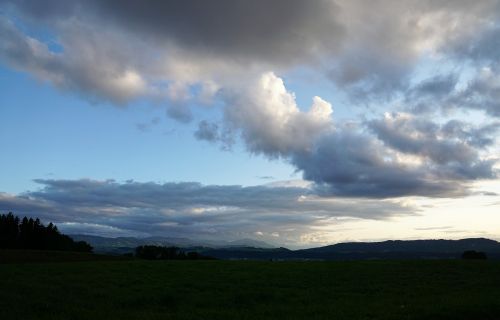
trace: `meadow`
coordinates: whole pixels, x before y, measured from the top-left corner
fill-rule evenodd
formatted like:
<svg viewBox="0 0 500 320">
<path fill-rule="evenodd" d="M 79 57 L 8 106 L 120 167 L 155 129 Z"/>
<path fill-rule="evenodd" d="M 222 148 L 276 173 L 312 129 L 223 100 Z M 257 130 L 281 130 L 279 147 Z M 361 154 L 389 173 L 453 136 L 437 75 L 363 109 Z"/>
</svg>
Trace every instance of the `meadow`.
<svg viewBox="0 0 500 320">
<path fill-rule="evenodd" d="M 0 319 L 268 319 L 500 319 L 500 262 L 451 260 L 318 262 L 210 261 L 154 261 L 95 258 L 82 259 L 81 253 L 75 259 L 69 253 L 34 263 L 21 257 L 0 265 Z"/>
</svg>

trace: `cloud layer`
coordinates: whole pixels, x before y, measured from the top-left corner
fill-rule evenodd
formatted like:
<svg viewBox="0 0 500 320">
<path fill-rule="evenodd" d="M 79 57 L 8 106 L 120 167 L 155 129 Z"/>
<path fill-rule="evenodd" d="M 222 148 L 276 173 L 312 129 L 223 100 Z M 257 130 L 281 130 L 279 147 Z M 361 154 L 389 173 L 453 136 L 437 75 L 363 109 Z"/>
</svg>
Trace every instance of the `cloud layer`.
<svg viewBox="0 0 500 320">
<path fill-rule="evenodd" d="M 384 117 L 356 123 L 336 124 L 331 117 L 333 111 L 331 104 L 318 97 L 313 98 L 313 103 L 308 111 L 302 111 L 297 107 L 294 94 L 286 89 L 282 80 L 269 72 L 242 91 L 228 95 L 223 122 L 220 124 L 201 122 L 195 137 L 212 142 L 221 141 L 224 146 L 228 136 L 239 134 L 250 152 L 264 155 L 270 158 L 282 157 L 303 173 L 303 179 L 315 182 L 323 195 L 383 198 L 417 195 L 435 197 L 457 197 L 466 195 L 472 182 L 483 179 L 495 179 L 497 174 L 494 168 L 499 156 L 490 156 L 488 150 L 493 145 L 499 126 L 498 122 L 476 126 L 457 120 L 450 120 L 441 125 L 424 117 L 407 113 L 387 113 Z"/>
<path fill-rule="evenodd" d="M 36 180 L 44 187 L 40 190 L 29 192 L 16 196 L 0 193 L 0 208 L 7 208 L 19 214 L 36 215 L 43 219 L 70 226 L 72 232 L 92 232 L 114 236 L 133 234 L 141 236 L 152 235 L 187 236 L 194 238 L 208 239 L 212 238 L 232 240 L 257 236 L 278 243 L 299 243 L 301 238 L 314 231 L 315 226 L 336 225 L 341 223 L 339 219 L 348 217 L 355 218 L 382 219 L 399 215 L 411 215 L 416 213 L 416 209 L 398 201 L 380 201 L 356 199 L 324 199 L 317 196 L 310 189 L 294 187 L 253 186 L 255 187 L 203 185 L 196 183 L 142 183 L 130 181 L 121 183 L 110 180 L 105 181 L 87 180 Z"/>
<path fill-rule="evenodd" d="M 444 55 L 446 59 L 456 61 L 459 65 L 466 61 L 482 64 L 496 64 L 496 48 L 491 44 L 499 30 L 495 26 L 500 7 L 496 0 L 488 0 L 472 3 L 465 1 L 372 1 L 319 0 L 306 3 L 299 0 L 258 1 L 230 0 L 203 1 L 199 0 L 149 1 L 147 5 L 137 0 L 113 1 L 50 0 L 40 4 L 35 2 L 2 0 L 0 4 L 8 15 L 48 29 L 53 33 L 61 50 L 44 47 L 44 43 L 3 22 L 1 27 L 4 37 L 14 39 L 10 46 L 1 50 L 5 60 L 16 67 L 30 72 L 59 86 L 95 95 L 99 98 L 123 103 L 138 96 L 165 96 L 178 100 L 186 99 L 186 86 L 214 82 L 224 87 L 240 78 L 270 70 L 281 72 L 293 67 L 306 65 L 324 74 L 338 86 L 356 97 L 392 97 L 398 91 L 410 86 L 412 73 L 423 57 Z M 9 49 L 23 53 L 19 58 L 8 54 Z"/>
<path fill-rule="evenodd" d="M 195 138 L 218 143 L 226 150 L 241 140 L 249 152 L 289 162 L 325 196 L 386 198 L 416 195 L 423 196 L 455 197 L 465 195 L 471 183 L 483 179 L 497 179 L 498 143 L 496 139 L 498 127 L 500 87 L 497 42 L 500 7 L 498 1 L 369 1 L 317 1 L 283 0 L 273 1 L 215 0 L 149 1 L 146 5 L 141 1 L 53 0 L 43 2 L 0 0 L 2 12 L 0 19 L 0 60 L 12 67 L 29 73 L 63 90 L 74 92 L 92 101 L 108 101 L 121 107 L 137 98 L 165 104 L 169 116 L 185 123 L 195 118 L 189 106 L 205 103 L 221 106 L 219 120 L 199 119 Z M 332 119 L 335 104 L 315 95 L 309 108 L 298 106 L 294 93 L 285 87 L 286 75 L 298 68 L 305 68 L 330 81 L 331 88 L 344 92 L 351 107 L 370 106 L 377 114 L 367 119 L 354 119 L 345 124 Z M 463 112 L 478 112 L 485 120 L 473 122 L 463 116 Z M 29 31 L 34 28 L 47 30 L 50 40 Z"/>
</svg>

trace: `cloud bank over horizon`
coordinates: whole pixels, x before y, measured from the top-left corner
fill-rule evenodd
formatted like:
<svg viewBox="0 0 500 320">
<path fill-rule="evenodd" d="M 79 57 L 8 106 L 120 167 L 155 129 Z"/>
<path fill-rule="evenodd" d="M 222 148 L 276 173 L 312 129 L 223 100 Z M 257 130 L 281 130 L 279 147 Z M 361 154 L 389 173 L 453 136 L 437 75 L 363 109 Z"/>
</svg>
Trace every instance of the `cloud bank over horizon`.
<svg viewBox="0 0 500 320">
<path fill-rule="evenodd" d="M 67 193 L 74 185 L 110 191 L 108 204 L 115 210 L 120 205 L 112 200 L 119 193 L 130 189 L 139 194 L 151 192 L 169 198 L 173 190 L 192 190 L 195 205 L 199 193 L 214 192 L 213 188 L 257 202 L 254 192 L 261 197 L 283 197 L 298 207 L 275 207 L 272 200 L 265 209 L 251 203 L 225 202 L 223 194 L 214 193 L 221 201 L 205 199 L 198 205 L 230 208 L 225 214 L 242 224 L 264 226 L 256 212 L 274 210 L 296 212 L 277 222 L 284 225 L 302 210 L 306 225 L 320 222 L 307 216 L 331 210 L 332 217 L 354 199 L 360 208 L 350 207 L 348 217 L 375 218 L 390 216 L 384 206 L 409 197 L 462 198 L 473 194 L 473 186 L 485 181 L 498 181 L 500 144 L 497 138 L 500 127 L 500 73 L 498 37 L 500 33 L 500 2 L 496 0 L 472 1 L 431 1 L 285 0 L 269 1 L 224 0 L 208 1 L 198 0 L 150 1 L 146 4 L 136 0 L 52 0 L 43 2 L 0 0 L 0 62 L 66 92 L 74 94 L 94 103 L 109 103 L 120 108 L 133 108 L 138 101 L 162 106 L 166 116 L 185 126 L 195 125 L 193 138 L 228 151 L 240 144 L 250 154 L 289 164 L 312 186 L 308 189 L 222 186 L 101 182 L 93 180 L 37 180 L 44 186 L 43 191 L 14 196 L 4 194 L 2 199 L 17 206 L 47 205 L 58 212 L 64 208 L 85 207 L 83 202 L 73 203 Z M 154 203 L 152 195 L 131 204 L 132 194 L 120 200 L 124 211 L 152 212 L 147 225 L 176 223 L 177 233 L 185 226 L 176 220 L 154 220 L 162 206 L 189 216 L 187 204 Z M 288 83 L 303 70 L 326 83 L 334 98 L 311 94 L 309 105 L 303 105 Z M 150 122 L 138 124 L 137 128 L 144 132 L 161 121 L 156 118 Z M 139 223 L 133 226 L 103 223 L 121 229 L 143 231 Z M 350 112 L 349 119 L 336 117 L 339 103 Z M 314 201 L 305 204 L 296 200 L 302 196 L 313 197 Z M 237 230 L 239 225 L 224 225 L 219 230 Z M 104 212 L 103 207 L 95 206 L 85 212 Z M 320 201 L 328 201 L 328 207 L 319 208 Z M 382 207 L 372 208 L 367 205 L 376 203 Z M 206 109 L 214 113 L 207 117 Z"/>
<path fill-rule="evenodd" d="M 49 180 L 39 179 L 35 181 L 43 187 L 36 191 L 30 191 L 17 195 L 0 193 L 0 208 L 7 208 L 19 214 L 37 215 L 44 221 L 51 221 L 61 225 L 63 231 L 67 228 L 73 233 L 91 233 L 116 237 L 125 235 L 146 236 L 168 235 L 172 237 L 188 235 L 195 239 L 216 239 L 233 240 L 258 237 L 274 243 L 302 245 L 307 242 L 302 238 L 315 231 L 315 227 L 327 225 L 341 225 L 344 219 L 385 219 L 396 216 L 415 215 L 419 210 L 403 201 L 393 200 L 384 201 L 365 199 L 327 199 L 317 196 L 310 188 L 294 186 L 259 186 L 245 187 L 237 185 L 230 186 L 204 185 L 192 182 L 176 183 L 144 183 L 131 181 L 121 182 L 110 180 L 102 181 L 85 179 L 77 180 Z"/>
</svg>

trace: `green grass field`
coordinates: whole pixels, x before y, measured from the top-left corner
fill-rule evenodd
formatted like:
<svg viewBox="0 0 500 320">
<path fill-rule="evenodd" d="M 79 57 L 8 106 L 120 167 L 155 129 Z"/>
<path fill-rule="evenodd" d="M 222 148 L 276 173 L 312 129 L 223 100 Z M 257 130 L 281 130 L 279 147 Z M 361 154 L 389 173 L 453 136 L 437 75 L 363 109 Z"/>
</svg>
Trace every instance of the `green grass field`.
<svg viewBox="0 0 500 320">
<path fill-rule="evenodd" d="M 500 319 L 500 263 L 489 261 L 377 261 L 351 262 L 265 262 L 243 261 L 141 261 L 133 260 L 111 261 L 76 261 L 70 262 L 20 263 L 0 264 L 0 319 L 63 319 L 67 320 L 86 319 Z"/>
</svg>

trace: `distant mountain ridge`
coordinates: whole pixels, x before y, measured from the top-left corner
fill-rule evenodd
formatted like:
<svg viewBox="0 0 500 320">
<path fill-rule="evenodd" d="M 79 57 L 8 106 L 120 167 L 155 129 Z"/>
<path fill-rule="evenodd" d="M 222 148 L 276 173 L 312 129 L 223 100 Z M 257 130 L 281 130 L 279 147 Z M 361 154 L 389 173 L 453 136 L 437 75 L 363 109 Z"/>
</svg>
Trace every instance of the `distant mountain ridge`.
<svg viewBox="0 0 500 320">
<path fill-rule="evenodd" d="M 357 242 L 341 243 L 328 246 L 295 251 L 296 253 L 305 257 L 324 259 L 336 259 L 344 257 L 352 259 L 387 259 L 391 258 L 408 259 L 416 258 L 420 259 L 459 258 L 464 251 L 471 250 L 486 252 L 492 258 L 500 258 L 500 243 L 491 239 L 481 238 L 467 238 L 469 239 L 451 240 L 438 239 L 436 240 L 391 240 L 379 242 Z"/>
<path fill-rule="evenodd" d="M 199 252 L 206 255 L 221 259 L 277 260 L 357 260 L 380 259 L 452 259 L 459 258 L 464 251 L 471 250 L 485 252 L 490 259 L 500 259 L 500 242 L 484 238 L 473 238 L 457 240 L 390 240 L 379 242 L 353 242 L 341 243 L 315 248 L 296 250 L 290 250 L 286 248 L 275 248 L 264 242 L 251 239 L 244 239 L 230 242 L 200 241 L 195 241 L 185 238 L 171 238 L 163 237 L 137 238 L 127 237 L 111 238 L 83 235 L 71 235 L 76 240 L 89 242 L 95 248 L 95 252 L 102 252 L 118 254 L 132 252 L 138 245 L 176 246 Z"/>
<path fill-rule="evenodd" d="M 194 248 L 200 250 L 203 248 L 207 249 L 224 248 L 254 247 L 267 249 L 275 247 L 265 242 L 253 239 L 243 239 L 232 241 L 191 240 L 187 238 L 177 237 L 158 237 L 160 236 L 142 238 L 128 237 L 118 237 L 114 238 L 98 236 L 77 234 L 74 234 L 70 236 L 77 241 L 85 241 L 91 244 L 94 248 L 94 252 L 109 253 L 118 253 L 116 254 L 130 252 L 138 246 L 145 245 L 168 246 L 174 246 L 182 248 Z"/>
</svg>

